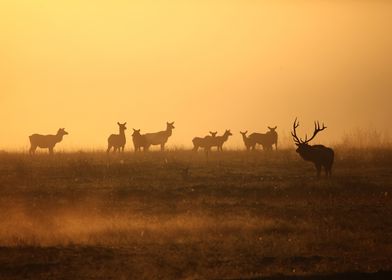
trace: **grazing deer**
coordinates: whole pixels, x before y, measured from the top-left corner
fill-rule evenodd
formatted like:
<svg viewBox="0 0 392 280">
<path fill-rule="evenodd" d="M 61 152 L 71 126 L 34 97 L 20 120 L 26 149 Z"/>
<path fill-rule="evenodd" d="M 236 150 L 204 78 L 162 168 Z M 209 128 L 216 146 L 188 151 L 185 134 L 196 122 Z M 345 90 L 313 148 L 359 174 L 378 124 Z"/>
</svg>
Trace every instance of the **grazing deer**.
<svg viewBox="0 0 392 280">
<path fill-rule="evenodd" d="M 223 151 L 223 144 L 229 139 L 227 138 L 233 134 L 229 131 L 231 130 L 226 130 L 224 134 L 223 135 L 214 137 L 213 145 L 210 148 L 214 146 L 216 146 L 218 151 Z"/>
<path fill-rule="evenodd" d="M 203 148 L 206 150 L 204 151 L 209 151 L 212 146 L 216 143 L 215 140 L 217 132 L 210 132 L 212 131 L 208 132 L 211 134 L 204 137 L 197 137 L 193 138 L 192 142 L 194 146 L 193 151 L 198 151 L 199 148 Z"/>
<path fill-rule="evenodd" d="M 135 152 L 140 151 L 141 151 L 142 146 L 144 151 L 148 150 L 149 146 L 146 142 L 145 136 L 140 134 L 140 129 L 136 130 L 137 129 L 133 129 L 132 140 L 133 138 L 134 148 Z"/>
<path fill-rule="evenodd" d="M 276 131 L 277 127 L 278 126 L 273 127 L 273 128 L 268 126 L 269 131 L 266 133 L 267 141 L 268 144 L 275 145 L 275 150 L 277 150 L 278 135 Z"/>
<path fill-rule="evenodd" d="M 31 146 L 29 152 L 30 154 L 34 154 L 37 148 L 37 147 L 42 148 L 48 148 L 50 154 L 53 154 L 53 150 L 56 144 L 62 141 L 64 135 L 68 135 L 68 131 L 67 133 L 64 128 L 60 128 L 57 133 L 56 135 L 48 135 L 34 134 L 30 136 L 29 137 L 30 142 Z"/>
<path fill-rule="evenodd" d="M 124 149 L 126 142 L 125 132 L 126 128 L 126 122 L 122 124 L 118 122 L 117 123 L 119 127 L 119 134 L 113 134 L 109 136 L 108 141 L 108 145 L 107 152 L 108 154 L 113 146 L 113 152 L 120 151 L 124 152 Z"/>
<path fill-rule="evenodd" d="M 174 122 L 169 123 L 168 121 L 167 124 L 166 130 L 154 133 L 148 133 L 143 135 L 145 138 L 147 150 L 152 145 L 160 145 L 161 147 L 161 151 L 165 151 L 164 150 L 165 145 L 168 140 L 168 138 L 172 135 L 172 131 L 175 127 L 174 126 Z"/>
<path fill-rule="evenodd" d="M 293 125 L 293 131 L 291 132 L 294 142 L 297 146 L 296 152 L 301 156 L 304 160 L 309 161 L 314 163 L 317 170 L 317 177 L 320 177 L 321 169 L 323 166 L 327 177 L 331 176 L 332 172 L 331 172 L 334 159 L 334 153 L 333 149 L 326 147 L 322 145 L 309 145 L 308 143 L 315 138 L 318 133 L 326 128 L 323 123 L 323 127 L 321 129 L 318 121 L 314 123 L 315 127 L 314 129 L 313 136 L 308 140 L 306 135 L 305 140 L 298 138 L 296 133 L 296 129 L 299 125 L 299 121 L 298 123 L 296 118 Z"/>
<path fill-rule="evenodd" d="M 240 133 L 242 136 L 244 144 L 248 152 L 253 146 L 254 148 L 255 144 L 249 137 L 246 136 L 246 135 L 248 131 L 242 132 L 241 130 Z"/>
</svg>

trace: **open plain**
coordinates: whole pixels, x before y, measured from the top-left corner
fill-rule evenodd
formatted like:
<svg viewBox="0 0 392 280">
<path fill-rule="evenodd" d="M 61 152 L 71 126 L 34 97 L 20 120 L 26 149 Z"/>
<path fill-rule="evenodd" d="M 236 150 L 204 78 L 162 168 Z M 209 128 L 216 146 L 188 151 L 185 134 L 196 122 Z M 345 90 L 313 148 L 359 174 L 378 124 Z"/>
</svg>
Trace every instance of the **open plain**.
<svg viewBox="0 0 392 280">
<path fill-rule="evenodd" d="M 0 279 L 247 279 L 297 277 L 319 277 L 347 279 L 348 275 L 389 276 L 392 269 L 392 149 L 337 149 L 332 179 L 316 179 L 314 166 L 304 161 L 291 149 L 268 152 L 225 151 L 212 153 L 207 161 L 202 152 L 176 151 L 141 153 L 108 154 L 101 152 L 58 153 L 52 156 L 45 154 L 30 156 L 24 153 L 0 153 Z"/>
</svg>

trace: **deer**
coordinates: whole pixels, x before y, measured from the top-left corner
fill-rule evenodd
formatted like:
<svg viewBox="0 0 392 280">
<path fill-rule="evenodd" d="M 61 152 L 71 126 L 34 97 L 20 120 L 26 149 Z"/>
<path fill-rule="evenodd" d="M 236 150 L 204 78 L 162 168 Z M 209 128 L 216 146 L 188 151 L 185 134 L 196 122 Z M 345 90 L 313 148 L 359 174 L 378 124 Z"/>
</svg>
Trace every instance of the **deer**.
<svg viewBox="0 0 392 280">
<path fill-rule="evenodd" d="M 164 151 L 165 145 L 168 140 L 168 138 L 172 135 L 172 131 L 175 127 L 174 126 L 174 122 L 167 122 L 166 125 L 166 130 L 157 132 L 155 133 L 150 133 L 144 134 L 147 150 L 152 145 L 160 145 L 161 147 L 161 151 Z"/>
<path fill-rule="evenodd" d="M 148 144 L 147 146 L 146 140 L 144 136 L 145 135 L 141 135 L 140 130 L 141 129 L 134 129 L 133 127 L 133 132 L 132 137 L 134 145 L 134 148 L 135 152 L 141 151 L 142 146 L 144 151 L 148 150 L 149 146 Z"/>
<path fill-rule="evenodd" d="M 53 150 L 56 144 L 62 141 L 64 135 L 68 135 L 68 132 L 65 131 L 65 128 L 59 128 L 56 135 L 48 135 L 34 134 L 29 136 L 29 138 L 31 146 L 29 152 L 31 155 L 36 153 L 35 152 L 37 148 L 37 147 L 42 148 L 46 148 L 48 149 L 50 154 L 53 154 Z"/>
<path fill-rule="evenodd" d="M 108 154 L 113 146 L 113 152 L 119 151 L 124 152 L 124 149 L 126 142 L 125 130 L 127 129 L 126 126 L 126 122 L 122 124 L 118 122 L 117 123 L 119 127 L 119 134 L 111 134 L 108 138 L 108 145 L 107 152 Z"/>
<path fill-rule="evenodd" d="M 321 128 L 318 121 L 314 123 L 314 131 L 312 137 L 308 140 L 306 135 L 304 140 L 303 140 L 297 136 L 296 129 L 300 125 L 296 118 L 293 124 L 293 131 L 291 132 L 294 142 L 297 146 L 296 152 L 306 161 L 310 161 L 315 165 L 317 172 L 317 177 L 320 177 L 322 167 L 324 167 L 326 176 L 327 177 L 332 175 L 332 167 L 334 160 L 334 151 L 330 148 L 323 145 L 309 145 L 308 143 L 315 138 L 316 135 L 327 128 L 323 123 Z"/>
<path fill-rule="evenodd" d="M 229 131 L 231 130 L 226 130 L 224 134 L 223 135 L 214 137 L 213 145 L 210 148 L 214 146 L 216 146 L 218 151 L 223 151 L 223 144 L 229 139 L 227 138 L 233 134 Z"/>
<path fill-rule="evenodd" d="M 248 151 L 253 147 L 255 146 L 255 142 L 253 140 L 246 136 L 246 135 L 248 131 L 242 132 L 241 130 L 240 133 L 242 135 L 243 141 L 247 151 Z"/>
<path fill-rule="evenodd" d="M 256 144 L 258 144 L 262 145 L 264 151 L 265 150 L 272 150 L 272 142 L 269 135 L 266 133 L 251 133 L 248 138 L 252 141 L 252 147 L 251 145 L 252 150 L 255 150 L 256 146 Z"/>
<path fill-rule="evenodd" d="M 211 146 L 212 146 L 215 144 L 215 140 L 217 132 L 213 132 L 209 131 L 210 135 L 208 135 L 204 137 L 196 137 L 192 139 L 192 142 L 194 146 L 193 151 L 198 151 L 199 148 L 204 148 L 206 152 L 207 151 L 210 150 Z"/>
<path fill-rule="evenodd" d="M 268 126 L 269 131 L 266 134 L 266 138 L 267 144 L 271 144 L 271 146 L 275 145 L 275 150 L 277 150 L 278 142 L 278 135 L 276 131 L 277 127 L 278 126 L 272 127 L 270 127 Z"/>
</svg>

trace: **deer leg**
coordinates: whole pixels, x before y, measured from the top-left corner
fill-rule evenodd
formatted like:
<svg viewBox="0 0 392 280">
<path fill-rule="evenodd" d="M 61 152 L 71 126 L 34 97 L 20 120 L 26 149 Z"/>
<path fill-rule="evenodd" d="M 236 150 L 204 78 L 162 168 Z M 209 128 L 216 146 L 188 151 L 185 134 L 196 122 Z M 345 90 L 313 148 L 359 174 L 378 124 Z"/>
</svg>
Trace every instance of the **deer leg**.
<svg viewBox="0 0 392 280">
<path fill-rule="evenodd" d="M 109 150 L 113 147 L 110 145 L 108 145 L 107 152 L 108 153 L 111 151 Z"/>
<path fill-rule="evenodd" d="M 37 146 L 31 146 L 30 150 L 29 151 L 30 155 L 32 154 L 36 154 L 35 153 Z"/>
<path fill-rule="evenodd" d="M 326 175 L 330 177 L 331 177 L 332 173 L 332 168 L 333 167 L 330 166 L 326 167 Z"/>
<path fill-rule="evenodd" d="M 165 143 L 164 143 L 162 144 L 161 145 L 161 151 L 164 151 Z"/>
<path fill-rule="evenodd" d="M 49 147 L 48 150 L 49 148 L 49 154 L 53 155 L 53 147 Z"/>
<path fill-rule="evenodd" d="M 321 169 L 321 165 L 319 164 L 315 164 L 317 172 L 317 178 L 320 178 Z"/>
</svg>

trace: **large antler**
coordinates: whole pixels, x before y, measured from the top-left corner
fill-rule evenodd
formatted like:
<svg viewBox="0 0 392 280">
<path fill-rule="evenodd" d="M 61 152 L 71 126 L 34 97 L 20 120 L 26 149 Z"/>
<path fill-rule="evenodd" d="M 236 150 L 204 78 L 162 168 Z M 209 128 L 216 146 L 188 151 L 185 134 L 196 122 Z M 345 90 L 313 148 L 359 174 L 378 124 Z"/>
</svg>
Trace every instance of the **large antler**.
<svg viewBox="0 0 392 280">
<path fill-rule="evenodd" d="M 325 127 L 324 123 L 322 124 L 322 128 L 320 128 L 320 126 L 319 121 L 315 121 L 314 124 L 315 128 L 314 129 L 313 136 L 308 140 L 306 135 L 304 143 L 307 143 L 311 141 L 319 132 L 324 130 L 324 129 L 328 127 Z"/>
<path fill-rule="evenodd" d="M 296 129 L 299 125 L 299 122 L 297 120 L 297 118 L 296 118 L 293 124 L 293 132 L 292 130 L 291 134 L 295 143 L 296 144 L 298 145 L 302 143 L 301 139 L 298 138 L 296 134 Z"/>
</svg>

